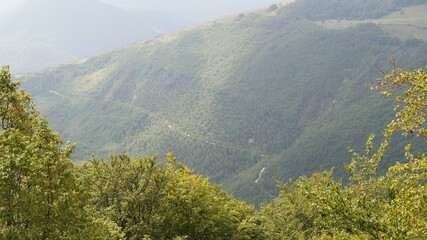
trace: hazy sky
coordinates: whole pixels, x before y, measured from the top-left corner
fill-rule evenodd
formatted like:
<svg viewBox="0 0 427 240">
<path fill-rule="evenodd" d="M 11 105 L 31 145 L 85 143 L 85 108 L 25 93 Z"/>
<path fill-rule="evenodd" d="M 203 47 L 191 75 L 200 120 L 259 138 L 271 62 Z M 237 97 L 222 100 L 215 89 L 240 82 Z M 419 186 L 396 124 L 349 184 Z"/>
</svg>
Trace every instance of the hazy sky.
<svg viewBox="0 0 427 240">
<path fill-rule="evenodd" d="M 0 0 L 0 13 L 1 15 L 6 13 L 14 9 L 22 4 L 25 0 Z"/>
<path fill-rule="evenodd" d="M 100 0 L 102 1 L 117 5 L 126 4 L 136 6 L 147 9 L 171 13 L 199 21 L 206 21 L 218 17 L 249 10 L 279 2 L 281 0 Z"/>
<path fill-rule="evenodd" d="M 175 14 L 183 17 L 193 22 L 200 22 L 210 20 L 218 17 L 249 10 L 279 2 L 281 0 L 98 0 L 116 5 L 131 6 L 138 8 L 146 9 Z M 25 1 L 32 1 L 30 0 L 0 0 L 0 14 L 4 14 L 13 10 L 20 6 Z M 50 0 L 54 2 L 58 0 Z"/>
</svg>

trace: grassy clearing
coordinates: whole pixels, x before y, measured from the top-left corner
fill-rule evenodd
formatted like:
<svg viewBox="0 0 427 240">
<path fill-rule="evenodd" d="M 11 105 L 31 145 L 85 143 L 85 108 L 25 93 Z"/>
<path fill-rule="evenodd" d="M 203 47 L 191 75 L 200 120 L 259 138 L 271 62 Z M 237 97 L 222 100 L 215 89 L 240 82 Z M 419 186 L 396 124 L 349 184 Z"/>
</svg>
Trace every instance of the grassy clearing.
<svg viewBox="0 0 427 240">
<path fill-rule="evenodd" d="M 379 19 L 357 20 L 337 20 L 317 21 L 316 23 L 320 25 L 329 29 L 342 29 L 352 27 L 359 24 L 366 23 L 374 23 L 380 26 L 387 32 L 393 36 L 403 39 L 412 38 L 416 38 L 424 40 L 427 40 L 427 4 L 422 4 L 424 5 L 419 5 L 403 8 L 402 11 L 392 13 L 384 17 Z"/>
</svg>

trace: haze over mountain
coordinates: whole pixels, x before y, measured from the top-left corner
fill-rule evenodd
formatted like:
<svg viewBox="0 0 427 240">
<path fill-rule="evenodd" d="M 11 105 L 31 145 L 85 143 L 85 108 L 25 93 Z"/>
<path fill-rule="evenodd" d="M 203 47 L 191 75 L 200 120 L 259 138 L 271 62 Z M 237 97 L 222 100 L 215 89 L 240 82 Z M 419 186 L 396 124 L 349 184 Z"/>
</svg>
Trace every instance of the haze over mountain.
<svg viewBox="0 0 427 240">
<path fill-rule="evenodd" d="M 427 6 L 426 1 L 365 1 L 298 0 L 294 3 L 273 5 L 250 12 L 225 17 L 178 32 L 143 41 L 106 53 L 52 69 L 17 77 L 23 81 L 24 88 L 34 95 L 41 111 L 46 112 L 50 123 L 66 139 L 77 143 L 74 159 L 89 159 L 92 153 L 101 156 L 119 152 L 146 154 L 173 152 L 178 159 L 218 183 L 222 183 L 225 189 L 242 199 L 257 203 L 269 200 L 276 190 L 276 180 L 282 181 L 318 170 L 322 166 L 328 169 L 337 165 L 336 176 L 345 177 L 343 166 L 351 157 L 346 148 L 362 149 L 370 132 L 380 133 L 384 125 L 391 117 L 391 101 L 372 94 L 365 85 L 377 77 L 379 70 L 387 71 L 390 67 L 386 62 L 389 55 L 394 55 L 399 67 L 415 68 L 427 65 Z M 393 163 L 401 153 L 392 151 L 386 163 Z"/>
<path fill-rule="evenodd" d="M 32 0 L 26 2 L 12 13 L 0 19 L 0 65 L 11 65 L 14 72 L 22 72 L 38 70 L 45 67 L 52 66 L 74 60 L 79 58 L 96 54 L 150 37 L 179 29 L 188 24 L 186 20 L 169 14 L 145 10 L 129 12 L 95 0 Z"/>
<path fill-rule="evenodd" d="M 276 0 L 235 0 L 231 1 L 223 0 L 206 0 L 202 1 L 188 0 L 142 0 L 99 0 L 116 6 L 119 6 L 129 8 L 149 9 L 157 11 L 166 12 L 185 17 L 193 23 L 198 23 L 220 17 L 245 11 L 252 10 L 257 8 L 267 6 L 279 2 Z"/>
<path fill-rule="evenodd" d="M 229 1 L 190 1 L 186 0 L 176 1 L 138 1 L 126 0 L 122 1 L 106 0 L 102 1 L 94 0 L 81 1 L 65 0 L 50 1 L 46 0 L 0 0 L 0 49 L 0 65 L 11 65 L 14 72 L 27 72 L 49 67 L 106 51 L 151 37 L 173 31 L 220 16 L 251 9 L 268 4 L 275 1 L 269 0 Z"/>
</svg>

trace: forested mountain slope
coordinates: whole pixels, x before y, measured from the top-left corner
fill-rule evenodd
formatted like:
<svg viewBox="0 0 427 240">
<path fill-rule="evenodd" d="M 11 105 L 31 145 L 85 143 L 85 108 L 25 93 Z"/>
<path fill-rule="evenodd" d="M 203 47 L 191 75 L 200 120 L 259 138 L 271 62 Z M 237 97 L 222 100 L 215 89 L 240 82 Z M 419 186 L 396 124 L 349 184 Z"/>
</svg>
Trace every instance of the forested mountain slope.
<svg viewBox="0 0 427 240">
<path fill-rule="evenodd" d="M 77 143 L 74 160 L 88 159 L 92 153 L 100 156 L 120 152 L 150 154 L 172 152 L 181 161 L 218 183 L 239 198 L 257 203 L 269 200 L 275 193 L 276 180 L 284 181 L 326 167 L 341 166 L 350 159 L 347 147 L 361 149 L 373 128 L 379 133 L 390 117 L 391 101 L 372 94 L 366 84 L 379 76 L 380 71 L 388 72 L 387 58 L 392 54 L 401 68 L 417 68 L 427 64 L 426 17 L 420 14 L 419 21 L 408 20 L 404 24 L 416 31 L 416 35 L 403 34 L 397 35 L 390 30 L 403 27 L 401 17 L 416 9 L 425 9 L 426 5 L 415 5 L 426 1 L 396 1 L 376 0 L 365 4 L 361 1 L 328 1 L 298 0 L 294 3 L 274 5 L 251 12 L 219 19 L 182 31 L 148 40 L 104 54 L 36 73 L 16 77 L 23 80 L 23 87 L 35 97 L 41 111 L 46 112 L 51 126 L 62 133 L 63 138 Z M 334 19 L 353 21 L 347 26 L 335 27 Z M 335 171 L 339 177 L 345 176 L 342 166 Z M 389 162 L 393 162 L 400 153 L 392 153 Z M 383 25 L 378 19 L 389 19 Z"/>
</svg>

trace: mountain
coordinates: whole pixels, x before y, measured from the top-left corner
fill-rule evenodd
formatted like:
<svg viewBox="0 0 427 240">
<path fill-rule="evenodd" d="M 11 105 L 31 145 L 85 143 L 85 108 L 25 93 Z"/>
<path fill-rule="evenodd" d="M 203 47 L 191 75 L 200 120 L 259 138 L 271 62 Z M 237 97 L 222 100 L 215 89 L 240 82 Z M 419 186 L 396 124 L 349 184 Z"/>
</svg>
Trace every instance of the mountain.
<svg viewBox="0 0 427 240">
<path fill-rule="evenodd" d="M 101 1 L 116 6 L 133 9 L 137 8 L 142 9 L 148 9 L 171 13 L 181 16 L 185 16 L 189 20 L 196 23 L 211 20 L 218 17 L 255 9 L 270 4 L 274 4 L 278 2 L 277 0 L 235 0 L 231 1 L 225 0 L 206 0 L 202 1 L 188 0 L 147 0 L 143 1 L 137 0 L 99 0 Z"/>
<path fill-rule="evenodd" d="M 324 168 L 336 167 L 336 176 L 345 178 L 344 164 L 350 161 L 351 155 L 347 151 L 347 146 L 362 151 L 367 137 L 373 132 L 378 134 L 392 116 L 393 102 L 369 91 L 366 85 L 390 69 L 387 58 L 392 55 L 400 68 L 417 68 L 427 65 L 427 32 L 426 1 L 390 1 L 386 0 L 364 1 L 297 0 L 293 3 L 283 3 L 218 19 L 174 33 L 139 42 L 113 51 L 43 71 L 15 77 L 23 81 L 24 88 L 34 95 L 41 111 L 46 113 L 51 126 L 65 138 L 78 144 L 73 156 L 76 161 L 90 158 L 92 153 L 99 157 L 113 153 L 150 154 L 172 152 L 181 161 L 225 188 L 239 198 L 255 203 L 266 202 L 276 194 L 276 181 L 283 181 Z M 388 157 L 383 168 L 397 160 L 404 153 L 392 152 Z M 400 144 L 405 139 L 400 139 L 393 144 Z"/>
<path fill-rule="evenodd" d="M 91 55 L 97 54 L 167 32 L 179 29 L 186 25 L 187 21 L 175 16 L 158 12 L 140 10 L 131 12 L 94 0 L 33 0 L 25 2 L 17 11 L 0 18 L 0 65 L 12 65 L 12 69 L 17 72 L 33 71 L 67 62 Z"/>
</svg>

